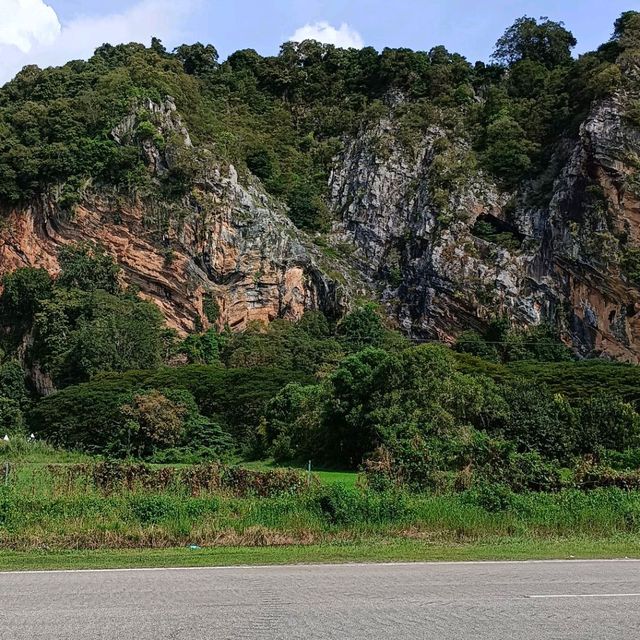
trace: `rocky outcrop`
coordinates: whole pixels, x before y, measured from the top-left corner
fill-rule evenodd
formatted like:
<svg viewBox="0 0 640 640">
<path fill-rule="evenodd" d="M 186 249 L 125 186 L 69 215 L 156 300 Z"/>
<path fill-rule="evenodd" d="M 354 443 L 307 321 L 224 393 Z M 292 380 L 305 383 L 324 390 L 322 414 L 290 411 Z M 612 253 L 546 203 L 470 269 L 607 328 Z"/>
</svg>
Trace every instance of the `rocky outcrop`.
<svg viewBox="0 0 640 640">
<path fill-rule="evenodd" d="M 322 257 L 295 228 L 283 212 L 258 187 L 242 187 L 232 166 L 225 175 L 218 169 L 179 210 L 158 210 L 158 202 L 153 207 L 141 200 L 123 201 L 105 194 L 87 196 L 71 216 L 61 213 L 51 201 L 43 201 L 24 209 L 11 211 L 6 217 L 0 245 L 0 263 L 4 272 L 25 266 L 44 267 L 53 274 L 58 273 L 57 252 L 61 245 L 76 242 L 95 242 L 108 249 L 123 269 L 125 280 L 139 288 L 141 295 L 155 302 L 162 310 L 170 326 L 184 333 L 209 324 L 203 306 L 206 299 L 214 300 L 220 312 L 214 322 L 239 330 L 252 320 L 268 322 L 279 317 L 297 319 L 308 309 L 318 308 L 330 315 L 340 315 L 344 301 L 344 286 L 325 275 L 320 265 Z M 164 219 L 165 230 L 159 232 L 158 221 Z"/>
<path fill-rule="evenodd" d="M 555 298 L 566 307 L 565 329 L 577 349 L 583 353 L 600 353 L 621 359 L 638 362 L 640 358 L 640 294 L 620 268 L 625 252 L 640 245 L 640 193 L 633 186 L 638 171 L 637 154 L 640 149 L 640 130 L 628 123 L 624 115 L 629 96 L 620 94 L 597 105 L 580 128 L 578 138 L 553 188 L 553 194 L 546 212 L 537 213 L 545 222 L 538 235 L 537 282 L 554 284 Z"/>
<path fill-rule="evenodd" d="M 159 104 L 148 100 L 138 105 L 110 133 L 116 143 L 139 144 L 153 181 L 159 180 L 189 153 L 188 161 L 199 167 L 193 192 L 178 201 L 98 190 L 87 189 L 72 214 L 59 208 L 53 195 L 25 207 L 4 213 L 0 241 L 0 273 L 26 266 L 43 267 L 54 275 L 58 272 L 57 251 L 62 244 L 93 241 L 107 249 L 122 268 L 125 281 L 139 288 L 140 294 L 158 304 L 170 326 L 183 333 L 193 331 L 213 323 L 240 331 L 251 321 L 270 322 L 276 318 L 299 319 L 306 309 L 319 309 L 329 316 L 341 316 L 352 284 L 341 278 L 327 276 L 328 271 L 338 276 L 346 270 L 335 263 L 330 265 L 320 250 L 292 224 L 281 205 L 268 196 L 257 180 L 248 175 L 241 185 L 235 167 L 215 162 L 207 150 L 196 151 L 171 97 Z"/>
<path fill-rule="evenodd" d="M 638 193 L 628 188 L 637 173 L 640 131 L 624 122 L 625 95 L 598 104 L 581 127 L 576 140 L 567 140 L 552 164 L 560 165 L 546 204 L 540 207 L 539 183 L 525 184 L 519 192 L 504 194 L 469 161 L 469 143 L 433 125 L 409 151 L 400 141 L 394 119 L 386 119 L 348 143 L 337 161 L 330 181 L 332 205 L 337 219 L 333 232 L 337 241 L 353 243 L 363 272 L 379 285 L 379 292 L 389 311 L 413 335 L 452 341 L 463 328 L 479 328 L 494 315 L 503 313 L 522 326 L 546 322 L 559 326 L 564 339 L 580 353 L 603 355 L 635 362 L 640 361 L 640 310 L 638 290 L 629 283 L 620 268 L 622 252 L 640 242 Z M 478 221 L 491 226 L 509 241 L 501 243 L 478 232 Z"/>
<path fill-rule="evenodd" d="M 173 202 L 137 194 L 131 196 L 88 188 L 72 214 L 59 209 L 53 196 L 6 214 L 0 236 L 0 272 L 28 265 L 41 266 L 56 274 L 58 247 L 68 242 L 93 241 L 107 248 L 123 268 L 125 279 L 160 307 L 171 326 L 185 333 L 214 322 L 240 331 L 252 320 L 268 322 L 276 318 L 298 319 L 306 309 L 318 309 L 339 318 L 353 298 L 376 295 L 401 327 L 413 336 L 453 341 L 463 329 L 483 327 L 493 316 L 505 314 L 521 327 L 548 321 L 559 328 L 564 339 L 581 354 L 597 354 L 635 362 L 640 362 L 640 295 L 621 267 L 625 252 L 640 245 L 639 131 L 623 117 L 629 96 L 622 94 L 596 105 L 574 139 L 564 140 L 550 165 L 550 176 L 523 185 L 516 193 L 504 193 L 479 168 L 464 133 L 437 123 L 408 137 L 392 114 L 346 142 L 329 180 L 329 203 L 335 217 L 332 232 L 320 242 L 301 232 L 290 221 L 283 206 L 267 194 L 258 180 L 247 174 L 239 178 L 234 167 L 215 161 L 209 150 L 195 149 L 172 100 L 141 103 L 110 132 L 115 141 L 139 144 L 154 181 L 159 181 L 187 157 L 197 169 L 194 190 Z M 542 184 L 552 185 L 541 197 Z"/>
<path fill-rule="evenodd" d="M 349 143 L 331 176 L 331 199 L 339 218 L 334 228 L 335 237 L 355 243 L 360 261 L 371 278 L 382 283 L 381 295 L 391 313 L 399 318 L 402 326 L 414 335 L 452 341 L 461 330 L 479 325 L 498 311 L 508 309 L 523 323 L 539 322 L 540 305 L 534 292 L 525 292 L 528 256 L 489 244 L 471 232 L 479 216 L 502 217 L 508 198 L 478 171 L 456 171 L 467 161 L 470 151 L 464 140 L 450 142 L 447 131 L 433 126 L 410 152 L 396 141 L 393 122 L 385 119 L 379 126 Z M 458 177 L 455 186 L 442 194 L 443 174 L 453 169 Z"/>
</svg>

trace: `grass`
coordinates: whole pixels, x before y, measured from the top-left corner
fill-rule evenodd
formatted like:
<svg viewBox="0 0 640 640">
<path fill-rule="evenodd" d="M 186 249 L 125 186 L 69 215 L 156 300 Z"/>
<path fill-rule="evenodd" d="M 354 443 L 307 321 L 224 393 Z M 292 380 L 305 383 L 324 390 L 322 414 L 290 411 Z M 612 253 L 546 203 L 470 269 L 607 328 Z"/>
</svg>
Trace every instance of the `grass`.
<svg viewBox="0 0 640 640">
<path fill-rule="evenodd" d="M 8 442 L 0 439 L 0 462 L 19 462 L 27 464 L 68 464 L 89 462 L 96 459 L 86 454 L 58 449 L 43 441 L 39 440 L 32 441 L 20 436 L 12 436 Z"/>
<path fill-rule="evenodd" d="M 312 468 L 312 475 L 318 479 L 322 484 L 340 484 L 347 487 L 355 487 L 357 482 L 358 474 L 352 471 L 343 471 L 319 469 Z M 281 465 L 270 460 L 260 460 L 262 461 L 240 462 L 243 467 L 260 471 L 281 468 L 291 468 L 306 471 L 306 467 L 301 466 Z"/>
<path fill-rule="evenodd" d="M 32 442 L 17 436 L 7 442 L 0 440 L 0 461 L 19 462 L 26 465 L 87 463 L 97 460 L 95 456 L 56 448 L 43 441 L 36 440 Z M 358 474 L 352 471 L 320 470 L 312 469 L 312 475 L 324 484 L 341 484 L 348 487 L 355 487 L 357 480 Z M 305 471 L 307 467 L 277 464 L 270 460 L 248 462 L 237 461 L 238 466 L 258 471 L 266 471 L 276 469 L 295 469 Z M 193 465 L 174 463 L 170 464 L 152 464 L 151 466 L 157 468 L 185 468 Z"/>
<path fill-rule="evenodd" d="M 317 471 L 320 482 L 309 486 L 299 474 L 274 473 L 275 466 L 266 462 L 245 465 L 256 473 L 241 474 L 229 484 L 206 484 L 210 467 L 155 468 L 152 474 L 131 466 L 43 464 L 48 452 L 41 452 L 36 463 L 20 461 L 11 463 L 7 484 L 0 483 L 0 569 L 121 567 L 126 566 L 199 566 L 241 564 L 516 559 L 583 557 L 640 557 L 640 492 L 606 489 L 590 491 L 567 490 L 557 493 L 504 494 L 484 491 L 455 494 L 414 494 L 398 491 L 377 493 L 355 486 L 356 474 L 336 471 Z M 269 478 L 277 480 L 266 493 L 262 492 Z M 107 472 L 111 480 L 105 484 L 100 474 Z M 131 472 L 142 473 L 129 482 Z"/>
<path fill-rule="evenodd" d="M 126 466 L 102 469 L 17 465 L 12 468 L 7 485 L 0 486 L 0 548 L 26 551 L 44 547 L 51 549 L 88 549 L 199 546 L 203 547 L 266 546 L 361 543 L 379 539 L 407 538 L 439 545 L 455 545 L 510 538 L 538 542 L 580 537 L 586 540 L 605 540 L 623 536 L 640 536 L 640 493 L 611 488 L 586 492 L 569 490 L 554 494 L 522 494 L 509 496 L 470 492 L 459 494 L 413 494 L 395 491 L 378 493 L 335 483 L 308 487 L 298 474 L 275 474 L 277 481 L 269 487 L 265 484 L 274 474 L 252 474 L 239 478 L 243 484 L 208 484 L 210 467 L 179 470 L 160 469 L 150 476 L 145 472 L 130 483 L 131 475 L 140 469 Z M 101 479 L 106 471 L 110 480 L 106 484 Z"/>
<path fill-rule="evenodd" d="M 0 551 L 0 571 L 166 567 L 203 567 L 247 565 L 310 564 L 359 562 L 478 561 L 495 560 L 640 558 L 640 538 L 636 536 L 610 540 L 594 540 L 577 537 L 563 540 L 534 541 L 523 539 L 499 538 L 482 542 L 459 544 L 431 544 L 415 540 L 393 539 L 356 543 L 263 547 L 219 547 L 195 549 L 186 548 L 101 550 L 91 551 L 44 551 L 34 550 L 26 552 Z"/>
</svg>

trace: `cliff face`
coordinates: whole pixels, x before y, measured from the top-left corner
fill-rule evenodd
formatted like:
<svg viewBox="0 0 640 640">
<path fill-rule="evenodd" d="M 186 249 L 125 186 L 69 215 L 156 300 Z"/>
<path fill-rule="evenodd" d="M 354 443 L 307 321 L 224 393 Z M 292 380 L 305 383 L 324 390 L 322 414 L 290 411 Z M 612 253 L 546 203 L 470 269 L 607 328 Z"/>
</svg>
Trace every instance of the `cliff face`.
<svg viewBox="0 0 640 640">
<path fill-rule="evenodd" d="M 89 197 L 76 208 L 72 217 L 60 213 L 53 204 L 46 202 L 11 212 L 6 221 L 0 252 L 2 271 L 9 271 L 22 266 L 44 267 L 53 274 L 58 272 L 57 251 L 61 245 L 74 242 L 95 242 L 107 248 L 122 268 L 125 280 L 139 288 L 141 294 L 155 302 L 166 316 L 169 325 L 183 332 L 192 331 L 201 324 L 208 325 L 203 301 L 210 298 L 218 308 L 217 324 L 239 330 L 252 320 L 268 322 L 278 317 L 297 319 L 308 309 L 318 308 L 330 315 L 341 314 L 344 294 L 340 285 L 326 276 L 318 265 L 323 258 L 313 247 L 309 248 L 293 225 L 258 189 L 240 187 L 234 168 L 229 166 L 227 176 L 219 175 L 200 192 L 204 205 L 195 205 L 180 212 L 184 219 L 173 220 L 161 235 L 149 219 L 158 215 L 141 202 L 118 203 L 103 195 Z"/>
<path fill-rule="evenodd" d="M 73 214 L 63 212 L 51 197 L 7 213 L 0 235 L 0 272 L 23 266 L 41 266 L 56 274 L 59 245 L 88 240 L 106 246 L 123 268 L 125 279 L 161 307 L 170 325 L 184 333 L 213 322 L 241 331 L 250 320 L 297 319 L 310 307 L 338 318 L 356 296 L 377 295 L 398 324 L 411 335 L 452 341 L 465 328 L 481 328 L 497 313 L 509 315 L 515 323 L 524 326 L 547 321 L 559 327 L 565 340 L 582 354 L 600 354 L 634 362 L 640 361 L 640 294 L 619 268 L 626 250 L 640 246 L 640 190 L 637 177 L 640 131 L 624 119 L 627 96 L 620 95 L 596 105 L 574 138 L 566 140 L 551 162 L 552 181 L 546 176 L 507 194 L 478 169 L 464 135 L 435 124 L 408 143 L 392 114 L 348 141 L 335 161 L 329 184 L 329 202 L 335 222 L 324 246 L 294 227 L 280 204 L 250 175 L 239 179 L 236 170 L 202 153 L 196 187 L 176 205 L 137 195 L 125 198 L 118 194 L 88 189 Z M 191 139 L 170 99 L 161 104 L 147 103 L 144 110 L 153 114 L 160 134 L 180 138 L 182 148 L 192 149 Z M 139 143 L 152 175 L 161 176 L 171 169 L 176 151 L 162 150 L 149 138 Z M 111 131 L 114 141 L 131 142 L 139 122 L 134 112 Z M 217 318 L 206 313 L 206 301 L 216 302 Z M 541 198 L 544 180 L 550 184 Z"/>
<path fill-rule="evenodd" d="M 434 127 L 409 151 L 396 141 L 393 122 L 385 120 L 376 128 L 349 143 L 331 176 L 331 201 L 339 219 L 333 230 L 336 236 L 355 244 L 362 269 L 374 280 L 382 284 L 381 296 L 390 313 L 398 317 L 405 330 L 424 336 L 450 340 L 462 329 L 481 325 L 482 320 L 495 312 L 495 305 L 520 310 L 523 317 L 534 323 L 538 318 L 528 297 L 523 297 L 524 259 L 505 250 L 490 247 L 470 233 L 475 221 L 481 215 L 501 216 L 506 198 L 476 170 L 459 180 L 442 196 L 434 185 L 441 183 L 443 158 L 455 167 L 464 163 L 470 151 L 463 140 L 449 140 L 446 130 Z"/>
<path fill-rule="evenodd" d="M 567 140 L 553 159 L 556 177 L 540 205 L 541 182 L 525 184 L 516 193 L 504 193 L 470 163 L 468 143 L 434 125 L 409 152 L 398 139 L 398 130 L 389 119 L 348 143 L 331 176 L 331 200 L 337 215 L 334 236 L 353 243 L 362 271 L 379 285 L 380 294 L 390 314 L 398 318 L 405 329 L 416 335 L 451 340 L 464 328 L 479 328 L 496 313 L 509 315 L 515 323 L 525 326 L 546 321 L 559 327 L 564 339 L 582 354 L 600 354 L 634 362 L 640 361 L 640 294 L 619 269 L 625 251 L 640 244 L 639 198 L 636 180 L 640 147 L 640 131 L 624 121 L 626 95 L 597 104 L 580 128 L 577 139 Z M 483 225 L 494 232 L 492 236 L 479 232 Z"/>
<path fill-rule="evenodd" d="M 580 128 L 579 136 L 555 185 L 547 213 L 540 211 L 536 217 L 543 221 L 542 228 L 537 231 L 538 253 L 530 271 L 538 284 L 551 284 L 555 298 L 566 307 L 565 329 L 576 347 L 585 353 L 593 351 L 626 360 L 638 362 L 640 355 L 640 301 L 638 289 L 632 285 L 619 266 L 626 251 L 640 245 L 639 189 L 635 181 L 638 169 L 637 154 L 640 149 L 640 131 L 627 122 L 624 115 L 626 96 L 619 95 L 598 105 Z M 526 210 L 521 215 L 526 218 Z"/>
<path fill-rule="evenodd" d="M 240 331 L 251 321 L 269 322 L 278 317 L 294 320 L 300 318 L 306 309 L 320 309 L 329 316 L 339 316 L 343 311 L 349 287 L 327 276 L 321 266 L 327 259 L 288 219 L 281 205 L 268 196 L 257 180 L 248 177 L 242 186 L 234 166 L 220 164 L 205 156 L 203 170 L 193 191 L 179 202 L 170 204 L 160 199 L 139 196 L 125 197 L 116 193 L 88 191 L 71 214 L 60 209 L 53 198 L 46 198 L 26 208 L 7 212 L 0 236 L 0 272 L 26 266 L 44 267 L 54 275 L 58 272 L 57 252 L 61 245 L 78 242 L 94 242 L 106 248 L 122 268 L 125 281 L 139 288 L 140 294 L 158 304 L 171 327 L 183 333 L 193 331 L 212 322 Z M 170 98 L 162 104 L 147 102 L 143 107 L 156 115 L 160 134 L 181 136 L 183 148 L 191 148 L 191 141 Z M 141 147 L 152 175 L 160 176 L 170 170 L 174 159 L 169 151 L 162 151 L 150 140 L 144 140 Z M 137 125 L 137 115 L 131 114 L 111 132 L 118 143 L 132 137 Z M 215 317 L 204 308 L 211 301 Z"/>
</svg>

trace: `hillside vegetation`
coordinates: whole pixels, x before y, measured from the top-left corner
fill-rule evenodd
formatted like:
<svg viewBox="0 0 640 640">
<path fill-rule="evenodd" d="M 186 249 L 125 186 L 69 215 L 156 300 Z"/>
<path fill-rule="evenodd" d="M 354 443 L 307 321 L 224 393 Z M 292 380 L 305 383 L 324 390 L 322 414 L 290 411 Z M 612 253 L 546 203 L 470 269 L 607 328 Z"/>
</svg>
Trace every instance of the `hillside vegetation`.
<svg viewBox="0 0 640 640">
<path fill-rule="evenodd" d="M 101 46 L 88 61 L 73 61 L 59 68 L 40 69 L 29 65 L 0 90 L 0 200 L 13 205 L 47 193 L 70 210 L 88 188 L 110 186 L 130 195 L 176 199 L 188 194 L 194 181 L 212 157 L 232 162 L 258 176 L 270 192 L 287 202 L 292 220 L 305 229 L 321 229 L 329 223 L 325 202 L 327 179 L 332 159 L 340 149 L 344 136 L 392 111 L 397 96 L 402 96 L 398 118 L 408 146 L 425 130 L 435 125 L 471 142 L 473 151 L 465 163 L 482 167 L 508 188 L 546 168 L 557 141 L 577 127 L 595 98 L 610 95 L 634 80 L 624 70 L 640 45 L 640 26 L 637 12 L 627 12 L 617 21 L 612 41 L 576 60 L 570 54 L 577 41 L 563 25 L 544 19 L 520 18 L 497 43 L 492 63 L 472 63 L 439 45 L 427 52 L 400 48 L 345 50 L 315 42 L 285 43 L 276 57 L 262 57 L 251 49 L 238 51 L 220 64 L 214 45 L 183 45 L 169 53 L 156 38 L 149 48 L 139 44 Z M 167 94 L 172 97 L 187 125 L 195 146 L 186 146 L 178 130 L 165 138 L 158 131 L 157 115 L 144 105 L 162 103 Z M 139 147 L 151 141 L 173 158 L 171 170 L 152 180 Z M 444 197 L 466 167 L 442 166 L 439 197 Z M 112 132 L 132 111 L 137 112 L 136 128 L 127 139 L 115 139 Z"/>
</svg>

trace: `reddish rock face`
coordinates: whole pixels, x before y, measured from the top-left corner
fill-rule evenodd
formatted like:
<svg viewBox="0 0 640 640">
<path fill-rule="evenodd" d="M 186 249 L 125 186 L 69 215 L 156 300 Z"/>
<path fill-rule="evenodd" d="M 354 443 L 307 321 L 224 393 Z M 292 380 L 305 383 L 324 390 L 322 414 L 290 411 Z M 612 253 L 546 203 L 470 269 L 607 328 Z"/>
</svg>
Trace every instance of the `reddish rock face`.
<svg viewBox="0 0 640 640">
<path fill-rule="evenodd" d="M 214 183 L 202 188 L 202 204 L 187 203 L 161 234 L 157 230 L 157 212 L 142 202 L 116 203 L 105 195 L 90 196 L 70 216 L 58 212 L 53 204 L 34 205 L 28 208 L 9 212 L 0 235 L 0 274 L 24 266 L 43 267 L 55 276 L 59 270 L 57 255 L 59 247 L 65 244 L 86 241 L 94 242 L 106 248 L 122 268 L 125 282 L 138 286 L 141 295 L 158 305 L 171 327 L 185 333 L 209 324 L 203 309 L 205 295 L 215 301 L 219 309 L 218 325 L 241 331 L 250 321 L 269 322 L 279 317 L 296 320 L 308 309 L 321 309 L 329 314 L 339 313 L 342 297 L 339 285 L 325 276 L 316 263 L 322 259 L 317 250 L 307 248 L 303 237 L 277 207 L 269 203 L 265 194 L 255 187 L 241 188 L 232 166 L 228 176 L 217 175 Z"/>
</svg>

